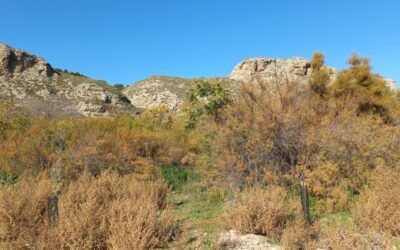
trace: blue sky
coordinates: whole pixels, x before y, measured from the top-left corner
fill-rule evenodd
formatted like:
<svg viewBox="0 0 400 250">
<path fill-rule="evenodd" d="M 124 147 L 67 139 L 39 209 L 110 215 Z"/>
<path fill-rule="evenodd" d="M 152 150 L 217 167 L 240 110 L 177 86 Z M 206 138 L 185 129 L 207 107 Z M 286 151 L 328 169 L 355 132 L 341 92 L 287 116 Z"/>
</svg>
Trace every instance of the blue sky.
<svg viewBox="0 0 400 250">
<path fill-rule="evenodd" d="M 32 0 L 0 0 L 1 14 L 0 41 L 43 57 L 55 67 L 65 68 L 113 83 L 128 84 L 155 74 L 170 75 L 186 77 L 215 76 L 226 76 L 238 62 L 250 57 L 276 57 L 283 58 L 297 56 L 309 58 L 314 51 L 324 51 L 327 63 L 340 69 L 346 66 L 345 61 L 353 50 L 362 55 L 371 57 L 374 71 L 400 82 L 400 0 L 338 0 L 334 1 L 312 0 L 272 0 L 130 0 L 70 0 L 66 1 Z"/>
</svg>

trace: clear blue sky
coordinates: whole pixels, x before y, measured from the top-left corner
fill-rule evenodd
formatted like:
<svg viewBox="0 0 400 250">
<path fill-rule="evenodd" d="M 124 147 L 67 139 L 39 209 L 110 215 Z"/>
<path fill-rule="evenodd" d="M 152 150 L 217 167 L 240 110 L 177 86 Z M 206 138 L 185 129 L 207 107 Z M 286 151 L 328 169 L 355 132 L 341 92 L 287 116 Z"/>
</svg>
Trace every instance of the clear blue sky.
<svg viewBox="0 0 400 250">
<path fill-rule="evenodd" d="M 111 83 L 121 83 L 128 84 L 155 74 L 171 75 L 186 77 L 213 76 L 226 76 L 236 64 L 246 58 L 259 56 L 283 58 L 297 56 L 309 58 L 314 51 L 324 51 L 327 63 L 339 68 L 345 67 L 345 61 L 353 50 L 360 54 L 372 57 L 375 71 L 400 82 L 400 0 L 334 0 L 330 1 L 316 0 L 272 0 L 129 0 L 70 0 L 66 1 L 32 0 L 0 0 L 1 11 L 0 18 L 0 41 L 43 57 L 50 62 L 53 66 L 81 72 L 94 78 L 106 80 Z"/>
</svg>

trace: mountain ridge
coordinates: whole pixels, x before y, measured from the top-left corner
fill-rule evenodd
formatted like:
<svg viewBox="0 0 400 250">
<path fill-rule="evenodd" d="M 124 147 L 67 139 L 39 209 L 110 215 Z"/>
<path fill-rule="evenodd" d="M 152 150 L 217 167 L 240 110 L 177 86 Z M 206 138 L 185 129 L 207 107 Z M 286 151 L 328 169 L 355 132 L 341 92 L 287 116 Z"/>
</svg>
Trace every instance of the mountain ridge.
<svg viewBox="0 0 400 250">
<path fill-rule="evenodd" d="M 219 81 L 234 92 L 239 89 L 241 83 L 260 80 L 270 82 L 296 81 L 305 85 L 311 74 L 312 70 L 308 59 L 299 57 L 287 58 L 277 58 L 259 57 L 246 59 L 238 63 L 227 77 L 202 78 L 185 78 L 176 76 L 154 75 L 136 82 L 122 91 L 104 81 L 96 80 L 80 75 L 75 75 L 54 69 L 45 59 L 0 42 L 0 99 L 13 98 L 17 104 L 33 115 L 42 114 L 53 117 L 66 116 L 108 116 L 120 112 L 137 113 L 145 109 L 165 106 L 175 113 L 179 110 L 187 92 L 197 80 L 201 79 L 213 81 Z M 395 80 L 386 79 L 388 86 L 393 90 L 398 90 Z M 334 67 L 327 66 L 331 73 L 331 83 L 335 79 L 337 71 Z"/>
</svg>

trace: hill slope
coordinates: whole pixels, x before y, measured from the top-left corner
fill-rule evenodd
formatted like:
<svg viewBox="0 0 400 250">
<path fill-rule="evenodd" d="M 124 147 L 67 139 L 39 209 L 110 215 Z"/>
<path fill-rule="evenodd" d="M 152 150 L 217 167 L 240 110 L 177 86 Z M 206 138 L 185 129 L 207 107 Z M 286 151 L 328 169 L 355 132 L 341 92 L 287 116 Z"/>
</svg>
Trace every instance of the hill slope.
<svg viewBox="0 0 400 250">
<path fill-rule="evenodd" d="M 54 117 L 89 116 L 100 116 L 109 115 L 114 112 L 128 111 L 133 112 L 134 108 L 126 97 L 119 93 L 117 89 L 103 81 L 98 81 L 85 77 L 72 75 L 54 70 L 50 64 L 43 59 L 18 49 L 13 48 L 3 43 L 0 43 L 0 99 L 12 98 L 16 104 L 20 106 L 31 115 L 43 114 L 47 116 Z"/>
</svg>

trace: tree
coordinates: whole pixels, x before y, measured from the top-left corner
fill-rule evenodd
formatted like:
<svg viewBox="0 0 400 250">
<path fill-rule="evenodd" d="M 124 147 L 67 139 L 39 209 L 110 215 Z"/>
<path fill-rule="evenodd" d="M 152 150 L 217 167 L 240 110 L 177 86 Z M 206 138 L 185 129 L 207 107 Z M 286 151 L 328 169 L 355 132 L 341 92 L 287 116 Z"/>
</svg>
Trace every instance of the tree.
<svg viewBox="0 0 400 250">
<path fill-rule="evenodd" d="M 328 94 L 328 86 L 330 79 L 330 73 L 329 69 L 325 66 L 324 58 L 324 54 L 320 52 L 313 53 L 313 57 L 310 63 L 312 71 L 311 74 L 309 81 L 309 86 L 311 90 L 312 90 L 319 95 L 319 96 L 324 97 Z"/>
<path fill-rule="evenodd" d="M 379 114 L 388 123 L 392 118 L 390 113 L 398 104 L 395 95 L 388 87 L 384 78 L 377 74 L 371 73 L 370 58 L 360 57 L 354 52 L 347 62 L 351 67 L 338 73 L 337 77 L 333 85 L 334 96 L 338 99 L 341 105 L 355 102 L 357 110 L 357 114 L 359 115 L 363 113 L 371 113 Z"/>
<path fill-rule="evenodd" d="M 217 121 L 219 112 L 229 101 L 228 95 L 227 91 L 223 88 L 219 82 L 211 82 L 201 79 L 196 81 L 193 87 L 189 91 L 186 97 L 186 105 L 185 112 L 187 116 L 187 120 L 185 124 L 185 129 L 189 131 L 195 128 L 201 116 L 204 114 L 212 115 L 214 121 Z"/>
</svg>

